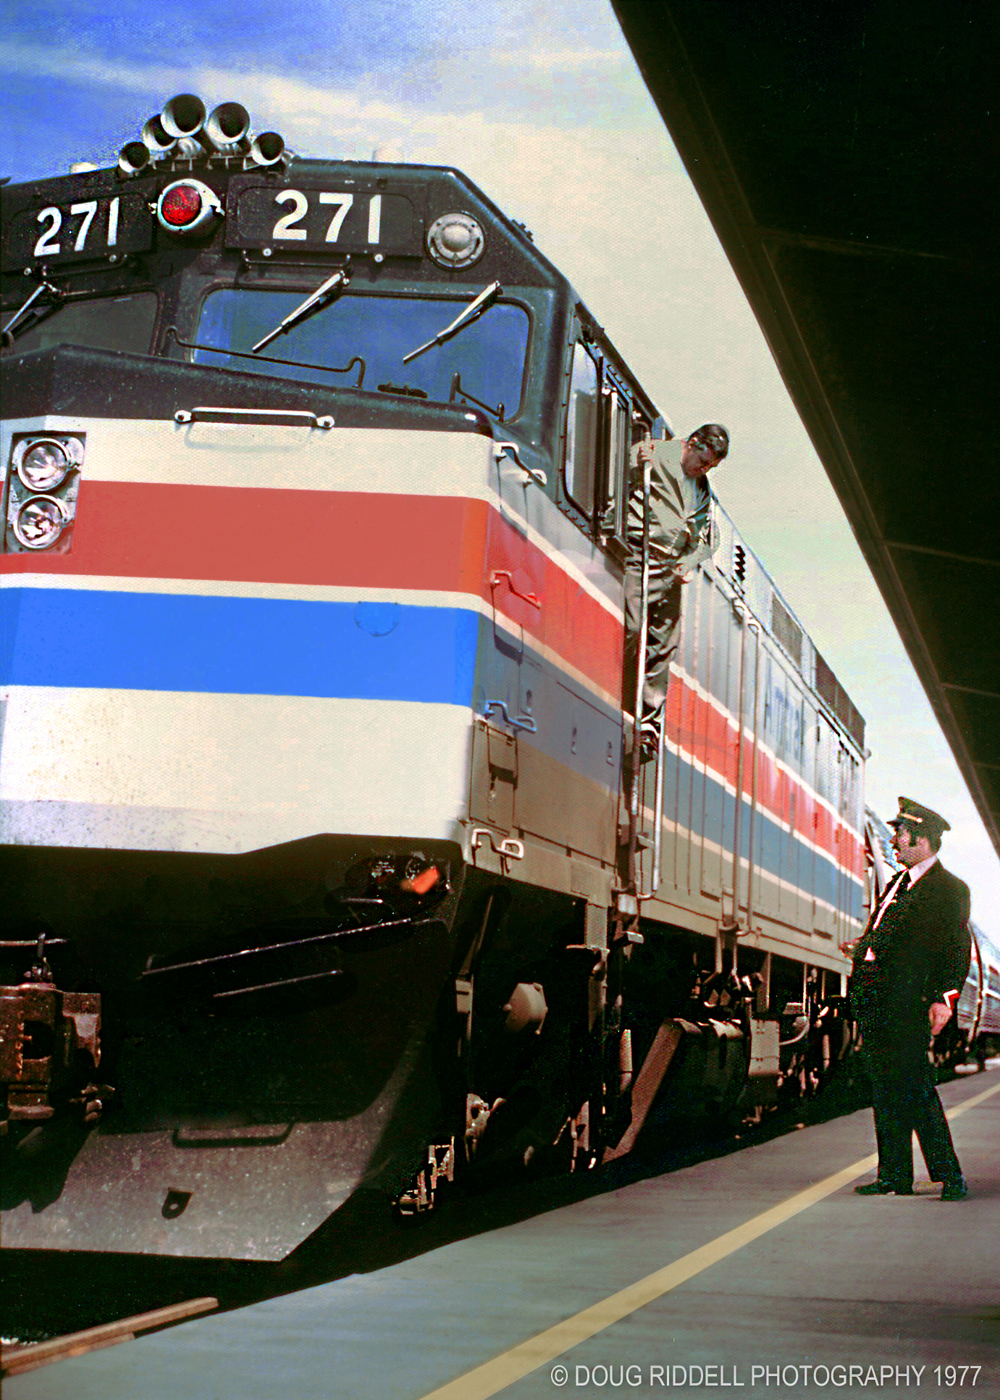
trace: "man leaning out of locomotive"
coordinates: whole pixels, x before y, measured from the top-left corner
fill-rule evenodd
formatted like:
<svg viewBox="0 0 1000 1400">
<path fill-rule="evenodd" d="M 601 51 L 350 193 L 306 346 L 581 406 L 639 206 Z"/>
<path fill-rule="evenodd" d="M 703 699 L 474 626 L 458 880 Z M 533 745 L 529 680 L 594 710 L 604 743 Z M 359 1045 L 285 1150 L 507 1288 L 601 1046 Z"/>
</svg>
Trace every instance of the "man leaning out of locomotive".
<svg viewBox="0 0 1000 1400">
<path fill-rule="evenodd" d="M 649 539 L 649 575 L 646 665 L 642 709 L 643 751 L 647 754 L 653 749 L 669 680 L 669 666 L 678 646 L 682 588 L 699 562 L 713 554 L 717 541 L 712 518 L 711 497 L 706 478 L 711 469 L 724 459 L 729 449 L 729 433 L 721 424 L 704 424 L 685 439 L 654 442 L 648 438 L 633 448 L 628 520 L 628 565 L 625 583 L 626 623 L 625 670 L 625 706 L 634 712 L 643 544 L 643 466 L 651 464 Z"/>
<path fill-rule="evenodd" d="M 943 1182 L 941 1200 L 958 1201 L 968 1193 L 936 1087 L 928 1053 L 930 1037 L 939 1033 L 949 1020 L 968 971 L 971 949 L 969 888 L 941 865 L 937 853 L 949 824 L 935 811 L 901 796 L 898 815 L 888 824 L 895 828 L 892 844 L 904 869 L 889 883 L 853 953 L 851 1003 L 862 1033 L 865 1058 L 871 1081 L 878 1155 L 878 1178 L 854 1189 L 861 1195 L 913 1194 L 912 1134 L 915 1130 L 931 1180 Z"/>
</svg>

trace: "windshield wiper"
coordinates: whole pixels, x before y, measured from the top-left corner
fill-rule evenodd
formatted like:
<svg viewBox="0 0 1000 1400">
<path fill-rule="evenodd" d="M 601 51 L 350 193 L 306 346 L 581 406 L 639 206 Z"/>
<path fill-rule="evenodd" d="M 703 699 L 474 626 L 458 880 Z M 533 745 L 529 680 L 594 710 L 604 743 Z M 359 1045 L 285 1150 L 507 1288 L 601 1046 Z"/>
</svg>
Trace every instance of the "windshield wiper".
<svg viewBox="0 0 1000 1400">
<path fill-rule="evenodd" d="M 278 326 L 259 341 L 252 348 L 252 352 L 257 353 L 281 334 L 285 333 L 312 311 L 319 308 L 321 304 L 336 293 L 343 290 L 349 281 L 350 271 L 347 267 L 339 269 L 324 282 L 298 306 L 283 319 Z"/>
<path fill-rule="evenodd" d="M 0 333 L 5 336 L 11 333 L 14 326 L 25 314 L 43 292 L 48 292 L 56 302 L 61 301 L 65 294 L 62 290 L 45 280 L 42 280 L 37 288 L 31 293 L 23 304 L 14 314 Z"/>
<path fill-rule="evenodd" d="M 429 341 L 403 356 L 402 364 L 405 364 L 436 345 L 440 344 L 476 319 L 494 303 L 504 293 L 500 282 L 495 281 L 481 291 L 463 310 L 453 322 L 437 334 Z"/>
</svg>

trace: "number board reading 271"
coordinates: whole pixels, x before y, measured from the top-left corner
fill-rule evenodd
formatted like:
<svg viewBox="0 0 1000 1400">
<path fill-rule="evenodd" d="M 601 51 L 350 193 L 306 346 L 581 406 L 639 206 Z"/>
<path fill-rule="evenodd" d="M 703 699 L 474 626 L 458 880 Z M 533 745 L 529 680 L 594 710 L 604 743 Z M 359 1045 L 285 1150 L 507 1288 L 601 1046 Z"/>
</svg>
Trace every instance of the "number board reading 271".
<svg viewBox="0 0 1000 1400">
<path fill-rule="evenodd" d="M 350 251 L 373 250 L 421 255 L 422 224 L 407 196 L 386 192 L 371 185 L 335 188 L 298 187 L 251 184 L 233 180 L 227 203 L 227 245 L 290 251 Z"/>
<path fill-rule="evenodd" d="M 34 205 L 17 210 L 10 219 L 3 245 L 3 265 L 5 270 L 74 261 L 114 258 L 129 252 L 141 252 L 150 249 L 152 240 L 152 219 L 146 200 L 134 193 L 125 193 L 109 198 L 88 198 L 82 190 L 81 197 L 73 201 Z"/>
</svg>

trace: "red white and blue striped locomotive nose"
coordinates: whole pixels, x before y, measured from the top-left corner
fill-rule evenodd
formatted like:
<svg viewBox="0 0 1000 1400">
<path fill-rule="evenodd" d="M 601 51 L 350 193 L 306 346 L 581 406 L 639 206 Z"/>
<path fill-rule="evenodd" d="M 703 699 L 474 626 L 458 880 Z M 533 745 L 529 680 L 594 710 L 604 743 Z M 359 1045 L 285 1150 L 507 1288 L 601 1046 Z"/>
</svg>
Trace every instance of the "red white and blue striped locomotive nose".
<svg viewBox="0 0 1000 1400">
<path fill-rule="evenodd" d="M 26 840 L 56 801 L 63 844 L 88 843 L 95 819 L 126 846 L 240 851 L 329 830 L 455 838 L 468 811 L 470 720 L 494 701 L 520 712 L 516 675 L 496 675 L 493 634 L 498 625 L 530 648 L 542 670 L 585 695 L 609 717 L 615 704 L 622 624 L 608 596 L 538 539 L 526 542 L 505 520 L 489 490 L 493 445 L 478 433 L 425 435 L 420 444 L 434 462 L 414 494 L 410 435 L 348 428 L 306 439 L 295 427 L 257 427 L 227 432 L 148 421 L 91 420 L 81 430 L 87 444 L 72 553 L 47 559 L 44 573 L 32 554 L 6 557 L 5 601 L 11 617 L 6 680 L 13 709 L 32 713 L 23 750 L 7 748 L 3 781 L 12 837 Z M 619 771 L 602 755 L 583 778 L 608 793 Z M 544 613 L 519 595 L 513 579 L 527 578 L 545 593 Z M 81 733 L 108 737 L 107 754 L 79 741 Z M 32 755 L 42 735 L 51 761 L 40 771 Z"/>
</svg>

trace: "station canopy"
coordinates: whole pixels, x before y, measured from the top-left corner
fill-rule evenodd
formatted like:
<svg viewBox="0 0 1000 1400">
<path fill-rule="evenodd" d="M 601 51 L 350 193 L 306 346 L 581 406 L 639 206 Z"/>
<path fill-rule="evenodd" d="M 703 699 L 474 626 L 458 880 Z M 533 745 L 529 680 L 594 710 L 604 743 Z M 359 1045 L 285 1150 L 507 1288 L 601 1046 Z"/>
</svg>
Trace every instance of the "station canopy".
<svg viewBox="0 0 1000 1400">
<path fill-rule="evenodd" d="M 1000 847 L 1000 464 L 998 460 L 998 222 L 1000 5 L 978 0 L 954 6 L 905 5 L 893 0 L 618 0 L 613 6 L 634 56 L 774 353 L 781 373 L 843 506 L 998 851 Z"/>
</svg>

